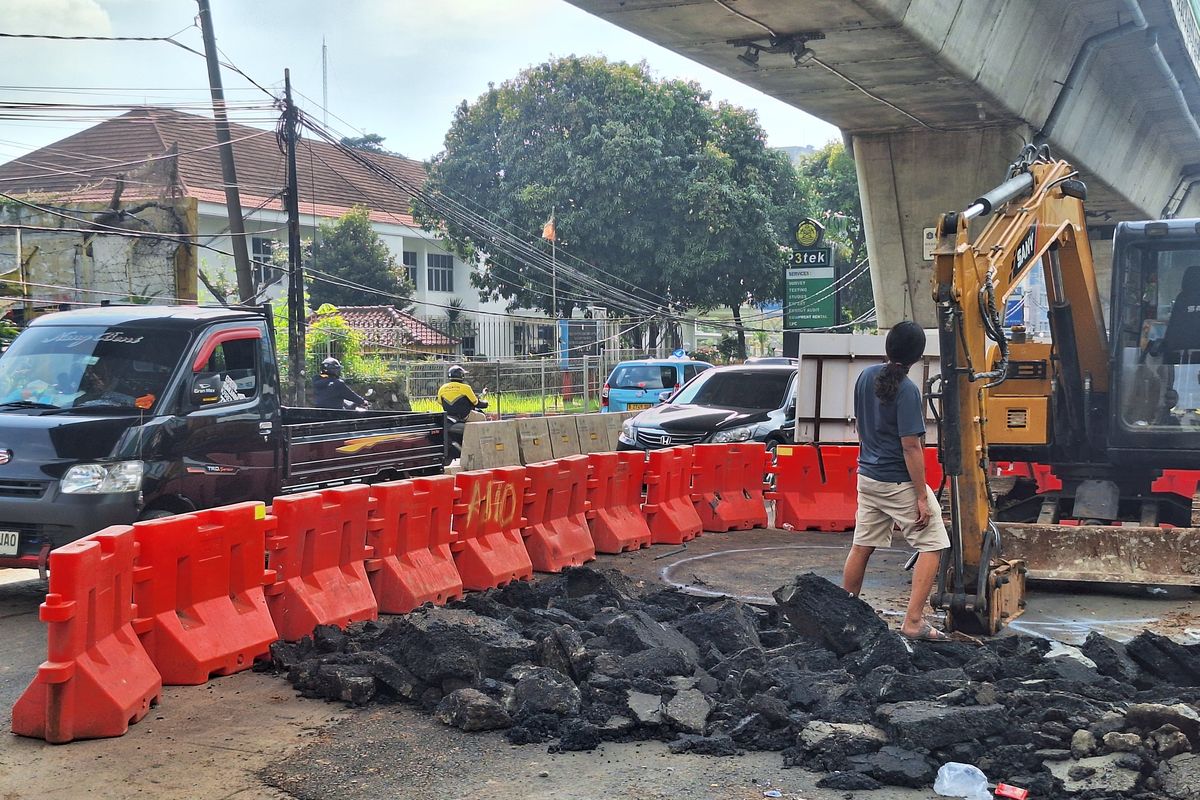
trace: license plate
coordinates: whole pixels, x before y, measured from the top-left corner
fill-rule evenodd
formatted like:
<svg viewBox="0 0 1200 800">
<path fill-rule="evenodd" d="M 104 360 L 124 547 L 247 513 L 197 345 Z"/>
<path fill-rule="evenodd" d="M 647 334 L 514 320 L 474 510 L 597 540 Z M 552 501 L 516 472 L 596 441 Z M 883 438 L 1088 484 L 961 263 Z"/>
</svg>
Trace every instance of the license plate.
<svg viewBox="0 0 1200 800">
<path fill-rule="evenodd" d="M 640 410 L 644 410 L 650 408 L 650 404 L 646 403 L 628 403 L 627 406 L 627 410 L 632 411 Z"/>
<path fill-rule="evenodd" d="M 0 556 L 17 556 L 19 552 L 19 533 L 15 531 L 6 531 L 0 531 Z"/>
</svg>

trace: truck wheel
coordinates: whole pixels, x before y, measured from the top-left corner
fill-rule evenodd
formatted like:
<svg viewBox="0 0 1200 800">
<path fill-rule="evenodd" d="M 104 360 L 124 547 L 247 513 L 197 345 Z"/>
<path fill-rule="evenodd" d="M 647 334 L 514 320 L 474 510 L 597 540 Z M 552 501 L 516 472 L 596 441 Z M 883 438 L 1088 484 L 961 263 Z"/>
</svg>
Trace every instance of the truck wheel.
<svg viewBox="0 0 1200 800">
<path fill-rule="evenodd" d="M 174 516 L 176 513 L 163 509 L 152 509 L 144 512 L 139 516 L 138 521 L 142 521 L 158 519 Z"/>
</svg>

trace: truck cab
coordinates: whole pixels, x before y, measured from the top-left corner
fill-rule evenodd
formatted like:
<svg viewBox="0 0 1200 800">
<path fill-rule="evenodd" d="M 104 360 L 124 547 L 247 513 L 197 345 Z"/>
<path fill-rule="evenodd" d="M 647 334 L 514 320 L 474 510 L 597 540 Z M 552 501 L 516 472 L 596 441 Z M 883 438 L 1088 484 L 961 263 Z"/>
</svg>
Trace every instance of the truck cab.
<svg viewBox="0 0 1200 800">
<path fill-rule="evenodd" d="M 0 566 L 43 566 L 50 549 L 110 525 L 249 500 L 267 501 L 282 492 L 342 482 L 440 471 L 441 456 L 440 415 L 349 412 L 282 408 L 278 369 L 267 315 L 256 309 L 144 306 L 125 306 L 47 314 L 31 323 L 0 358 Z"/>
</svg>

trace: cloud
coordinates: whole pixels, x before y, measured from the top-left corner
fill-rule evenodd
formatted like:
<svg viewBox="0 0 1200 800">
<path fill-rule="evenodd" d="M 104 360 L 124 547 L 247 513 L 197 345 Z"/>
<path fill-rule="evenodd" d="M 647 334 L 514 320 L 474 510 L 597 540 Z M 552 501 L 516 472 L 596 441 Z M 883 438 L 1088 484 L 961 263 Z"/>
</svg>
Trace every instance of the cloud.
<svg viewBox="0 0 1200 800">
<path fill-rule="evenodd" d="M 34 33 L 72 36 L 79 35 L 107 36 L 112 35 L 111 21 L 107 13 L 96 0 L 0 0 L 0 19 L 4 20 L 5 31 L 16 33 Z"/>
</svg>

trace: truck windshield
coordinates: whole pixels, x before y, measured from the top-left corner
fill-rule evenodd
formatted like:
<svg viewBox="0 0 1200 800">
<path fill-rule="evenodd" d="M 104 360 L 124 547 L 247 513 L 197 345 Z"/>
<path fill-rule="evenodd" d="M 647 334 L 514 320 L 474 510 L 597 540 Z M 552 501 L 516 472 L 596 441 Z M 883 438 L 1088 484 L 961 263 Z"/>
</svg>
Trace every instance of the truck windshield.
<svg viewBox="0 0 1200 800">
<path fill-rule="evenodd" d="M 181 332 L 105 326 L 46 326 L 29 327 L 19 335 L 0 359 L 0 407 L 93 408 L 153 409 L 187 343 L 187 335 Z"/>
<path fill-rule="evenodd" d="M 783 407 L 791 373 L 782 370 L 774 371 L 708 370 L 686 386 L 671 400 L 672 404 L 691 404 L 710 407 L 740 409 L 771 410 Z"/>
</svg>

